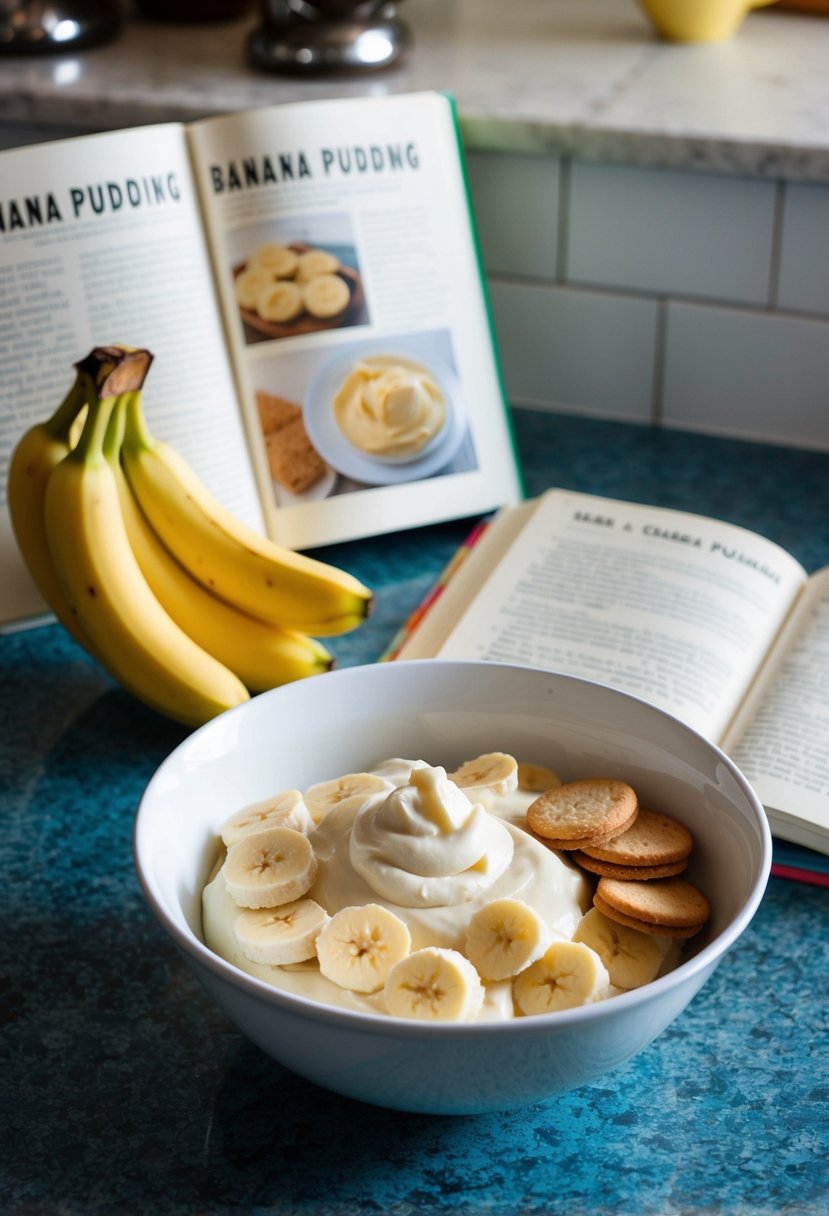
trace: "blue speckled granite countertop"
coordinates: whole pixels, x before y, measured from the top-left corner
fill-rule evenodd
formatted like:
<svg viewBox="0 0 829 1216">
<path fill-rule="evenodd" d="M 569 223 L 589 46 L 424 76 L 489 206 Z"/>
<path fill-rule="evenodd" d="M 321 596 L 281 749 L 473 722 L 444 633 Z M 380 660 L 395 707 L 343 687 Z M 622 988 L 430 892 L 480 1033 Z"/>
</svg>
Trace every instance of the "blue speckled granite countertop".
<svg viewBox="0 0 829 1216">
<path fill-rule="evenodd" d="M 268 1213 L 284 1216 L 523 1216 L 628 1214 L 635 1216 L 823 1216 L 829 1209 L 829 1075 L 826 1048 L 829 983 L 829 891 L 773 878 L 752 925 L 690 1006 L 644 1053 L 602 1080 L 563 1097 L 508 1114 L 441 1119 L 376 1110 L 317 1089 L 268 1059 L 234 1030 L 194 981 L 143 903 L 133 871 L 130 840 L 133 811 L 147 779 L 184 733 L 122 693 L 55 625 L 1 638 L 0 848 L 2 904 L 0 940 L 0 1211 L 9 1215 Z M 516 432 L 530 494 L 553 484 L 700 511 L 753 527 L 788 547 L 809 569 L 829 563 L 829 456 L 627 426 L 519 412 Z M 378 590 L 378 612 L 361 631 L 334 644 L 342 665 L 375 659 L 469 529 L 465 521 L 327 550 Z"/>
</svg>

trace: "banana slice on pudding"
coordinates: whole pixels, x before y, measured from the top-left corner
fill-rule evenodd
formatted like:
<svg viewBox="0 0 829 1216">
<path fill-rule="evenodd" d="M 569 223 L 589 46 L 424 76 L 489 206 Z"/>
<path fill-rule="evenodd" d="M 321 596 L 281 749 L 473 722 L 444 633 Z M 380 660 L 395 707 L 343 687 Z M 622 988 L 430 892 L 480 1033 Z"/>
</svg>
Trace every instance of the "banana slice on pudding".
<svg viewBox="0 0 829 1216">
<path fill-rule="evenodd" d="M 380 905 L 374 903 L 358 906 L 346 907 L 335 914 L 324 927 L 317 941 L 317 954 L 322 974 L 341 987 L 362 993 L 372 993 L 382 989 L 393 966 L 408 955 L 411 947 L 411 936 L 407 925 L 398 916 Z"/>
<path fill-rule="evenodd" d="M 384 988 L 384 999 L 387 1011 L 394 1016 L 431 1021 L 467 1021 L 476 1017 L 482 1006 L 485 994 L 480 978 L 471 962 L 455 949 L 426 947 L 410 954 L 392 968 Z"/>
<path fill-rule="evenodd" d="M 309 891 L 316 877 L 317 861 L 308 837 L 302 833 L 286 827 L 276 827 L 263 832 L 247 836 L 229 848 L 222 870 L 226 888 L 236 904 L 246 908 L 270 908 L 298 899 Z"/>
</svg>

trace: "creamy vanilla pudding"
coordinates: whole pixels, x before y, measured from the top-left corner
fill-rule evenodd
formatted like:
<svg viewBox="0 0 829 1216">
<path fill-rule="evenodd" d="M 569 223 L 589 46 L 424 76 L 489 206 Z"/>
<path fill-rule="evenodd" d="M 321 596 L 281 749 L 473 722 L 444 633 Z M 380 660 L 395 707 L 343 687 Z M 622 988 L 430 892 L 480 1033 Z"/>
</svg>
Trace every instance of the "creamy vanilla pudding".
<svg viewBox="0 0 829 1216">
<path fill-rule="evenodd" d="M 375 356 L 361 360 L 351 369 L 332 400 L 334 416 L 341 433 L 354 448 L 372 457 L 402 459 L 417 456 L 443 428 L 447 416 L 446 403 L 442 390 L 428 369 L 417 362 L 401 356 Z"/>
<path fill-rule="evenodd" d="M 336 1006 L 398 1016 L 440 1020 L 505 1019 L 590 1003 L 649 981 L 677 962 L 678 943 L 609 922 L 592 908 L 593 880 L 527 829 L 526 810 L 556 775 L 501 753 L 488 753 L 450 772 L 417 760 L 388 759 L 369 772 L 348 774 L 300 790 L 286 790 L 228 816 L 213 873 L 203 892 L 203 928 L 206 945 L 237 967 L 279 988 Z"/>
</svg>

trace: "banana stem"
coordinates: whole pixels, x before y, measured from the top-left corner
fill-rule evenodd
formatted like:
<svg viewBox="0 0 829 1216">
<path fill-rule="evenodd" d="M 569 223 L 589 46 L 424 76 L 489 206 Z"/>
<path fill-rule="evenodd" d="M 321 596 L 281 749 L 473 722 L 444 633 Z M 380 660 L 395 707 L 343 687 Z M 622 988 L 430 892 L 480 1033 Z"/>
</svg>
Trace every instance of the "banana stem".
<svg viewBox="0 0 829 1216">
<path fill-rule="evenodd" d="M 111 464 L 118 465 L 120 450 L 123 442 L 126 410 L 131 394 L 121 394 L 114 399 L 114 403 L 104 435 L 102 448 L 104 458 Z"/>
<path fill-rule="evenodd" d="M 82 464 L 98 463 L 104 456 L 104 441 L 111 415 L 117 400 L 114 396 L 101 399 L 94 396 L 89 402 L 89 411 L 76 447 L 69 454 L 66 459 L 75 460 Z"/>
<path fill-rule="evenodd" d="M 125 424 L 123 440 L 126 445 L 133 449 L 151 449 L 154 445 L 155 441 L 149 429 L 143 412 L 140 392 L 127 394 Z"/>
<path fill-rule="evenodd" d="M 71 429 L 74 422 L 81 410 L 87 402 L 87 392 L 83 377 L 79 374 L 69 391 L 52 416 L 42 425 L 51 438 L 68 443 Z"/>
<path fill-rule="evenodd" d="M 71 455 L 80 463 L 89 463 L 114 456 L 115 460 L 123 440 L 125 403 L 131 403 L 133 398 L 140 400 L 140 392 L 153 358 L 150 352 L 144 349 L 129 349 L 117 346 L 94 347 L 87 356 L 75 365 L 85 401 L 89 403 L 89 412 L 77 445 Z"/>
<path fill-rule="evenodd" d="M 154 357 L 147 349 L 115 346 L 94 347 L 87 356 L 75 365 L 79 373 L 88 377 L 94 382 L 98 397 L 103 398 L 141 389 Z"/>
</svg>

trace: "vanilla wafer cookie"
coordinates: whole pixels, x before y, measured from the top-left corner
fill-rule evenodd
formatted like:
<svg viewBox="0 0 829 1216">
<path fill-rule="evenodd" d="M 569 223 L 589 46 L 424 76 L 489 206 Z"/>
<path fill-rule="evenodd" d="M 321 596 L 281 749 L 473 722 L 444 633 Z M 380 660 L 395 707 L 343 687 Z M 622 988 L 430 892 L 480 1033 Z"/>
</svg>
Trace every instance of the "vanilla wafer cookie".
<svg viewBox="0 0 829 1216">
<path fill-rule="evenodd" d="M 532 833 L 540 842 L 553 849 L 566 851 L 581 850 L 588 844 L 592 847 L 594 845 L 609 842 L 617 832 L 624 831 L 626 825 L 622 824 L 620 828 L 616 829 L 607 836 L 598 837 L 594 836 L 567 840 L 551 837 L 543 837 L 536 833 Z M 636 812 L 628 822 L 629 826 L 634 821 Z"/>
<path fill-rule="evenodd" d="M 646 865 L 636 866 L 620 865 L 595 858 L 587 850 L 570 850 L 570 858 L 583 869 L 595 875 L 629 881 L 647 881 L 681 875 L 687 867 L 687 859 L 661 865 Z"/>
<path fill-rule="evenodd" d="M 595 778 L 570 782 L 545 791 L 527 809 L 527 821 L 530 828 L 554 847 L 569 848 L 583 848 L 592 841 L 607 840 L 632 825 L 638 810 L 638 801 L 635 791 L 626 783 L 617 779 Z"/>
<path fill-rule="evenodd" d="M 599 881 L 593 900 L 594 905 L 605 915 L 621 923 L 647 932 L 669 936 L 691 937 L 701 929 L 710 916 L 710 905 L 705 896 L 684 877 L 672 877 L 647 881 L 627 881 L 602 877 Z"/>
<path fill-rule="evenodd" d="M 681 823 L 667 815 L 649 810 L 640 806 L 635 820 L 631 827 L 607 842 L 586 847 L 584 851 L 595 860 L 625 867 L 663 866 L 687 860 L 693 848 L 693 836 Z"/>
</svg>

